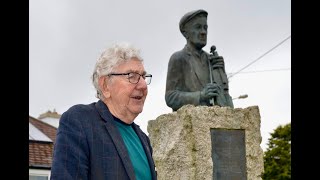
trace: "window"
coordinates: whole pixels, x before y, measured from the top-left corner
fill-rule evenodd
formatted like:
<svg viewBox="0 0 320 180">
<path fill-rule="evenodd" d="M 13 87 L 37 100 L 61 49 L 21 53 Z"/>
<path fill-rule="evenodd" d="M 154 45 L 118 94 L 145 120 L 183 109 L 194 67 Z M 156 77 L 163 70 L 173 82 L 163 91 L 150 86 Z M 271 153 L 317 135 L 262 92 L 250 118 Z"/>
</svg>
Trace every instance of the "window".
<svg viewBox="0 0 320 180">
<path fill-rule="evenodd" d="M 44 169 L 29 169 L 29 180 L 49 180 L 50 178 L 50 170 Z"/>
<path fill-rule="evenodd" d="M 29 180 L 48 180 L 48 176 L 32 175 L 29 175 Z"/>
</svg>

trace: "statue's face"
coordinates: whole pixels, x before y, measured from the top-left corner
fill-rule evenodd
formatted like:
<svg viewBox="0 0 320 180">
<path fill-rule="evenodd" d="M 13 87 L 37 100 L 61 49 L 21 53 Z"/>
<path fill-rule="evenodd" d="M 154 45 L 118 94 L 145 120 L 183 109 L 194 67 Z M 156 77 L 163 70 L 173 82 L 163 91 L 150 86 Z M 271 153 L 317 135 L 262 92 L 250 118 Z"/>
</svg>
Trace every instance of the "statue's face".
<svg viewBox="0 0 320 180">
<path fill-rule="evenodd" d="M 193 44 L 195 47 L 200 48 L 204 47 L 206 45 L 207 41 L 207 29 L 208 27 L 207 22 L 207 18 L 204 16 L 197 16 L 191 20 L 185 25 L 185 29 L 186 37 L 189 43 Z"/>
</svg>

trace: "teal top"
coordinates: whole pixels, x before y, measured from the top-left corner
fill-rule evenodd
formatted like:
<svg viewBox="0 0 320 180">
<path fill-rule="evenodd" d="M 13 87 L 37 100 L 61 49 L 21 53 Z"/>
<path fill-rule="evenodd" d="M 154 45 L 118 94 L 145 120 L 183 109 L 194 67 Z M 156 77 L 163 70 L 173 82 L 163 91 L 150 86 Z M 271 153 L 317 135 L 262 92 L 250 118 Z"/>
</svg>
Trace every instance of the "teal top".
<svg viewBox="0 0 320 180">
<path fill-rule="evenodd" d="M 150 180 L 152 179 L 151 172 L 147 157 L 143 147 L 140 140 L 138 136 L 134 130 L 131 124 L 127 124 L 115 117 L 114 118 L 116 123 L 115 123 L 118 129 L 127 148 L 129 155 L 131 161 L 134 169 L 136 179 L 139 180 Z"/>
</svg>

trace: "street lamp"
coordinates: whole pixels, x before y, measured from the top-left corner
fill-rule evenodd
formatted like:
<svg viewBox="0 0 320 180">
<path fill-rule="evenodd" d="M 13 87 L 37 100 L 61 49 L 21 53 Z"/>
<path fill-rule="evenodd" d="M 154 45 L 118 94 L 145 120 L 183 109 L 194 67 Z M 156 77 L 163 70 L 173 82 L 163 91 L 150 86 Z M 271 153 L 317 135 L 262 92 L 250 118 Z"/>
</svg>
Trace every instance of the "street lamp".
<svg viewBox="0 0 320 180">
<path fill-rule="evenodd" d="M 248 97 L 248 95 L 246 94 L 242 95 L 240 95 L 240 96 L 232 99 L 232 100 L 239 99 L 244 99 Z"/>
</svg>

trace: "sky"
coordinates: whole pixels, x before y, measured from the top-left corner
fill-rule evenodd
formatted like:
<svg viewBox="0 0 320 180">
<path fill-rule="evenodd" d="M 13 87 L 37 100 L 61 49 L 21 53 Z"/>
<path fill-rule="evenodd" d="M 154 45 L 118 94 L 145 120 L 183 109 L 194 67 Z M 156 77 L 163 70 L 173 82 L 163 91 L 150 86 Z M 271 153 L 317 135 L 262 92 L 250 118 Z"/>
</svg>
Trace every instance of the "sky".
<svg viewBox="0 0 320 180">
<path fill-rule="evenodd" d="M 192 10 L 203 9 L 208 12 L 208 37 L 207 44 L 204 48 L 208 53 L 212 44 L 216 46 L 218 54 L 224 57 L 226 71 L 229 77 L 229 93 L 234 98 L 247 94 L 247 99 L 233 99 L 235 108 L 246 108 L 252 106 L 259 106 L 261 121 L 262 149 L 266 150 L 270 134 L 280 125 L 291 123 L 291 0 L 164 0 L 159 1 L 145 0 L 89 0 L 29 0 L 29 115 L 38 118 L 40 114 L 54 110 L 61 114 L 76 104 L 89 104 L 98 100 L 95 96 L 95 91 L 90 78 L 96 61 L 105 48 L 116 42 L 128 42 L 141 49 L 145 70 L 153 75 L 151 83 L 148 87 L 148 93 L 143 112 L 134 120 L 147 135 L 148 120 L 154 120 L 159 116 L 173 111 L 167 106 L 164 99 L 168 61 L 172 53 L 182 49 L 187 42 L 179 30 L 179 21 L 184 14 Z M 240 70 L 238 74 L 232 75 Z"/>
</svg>

